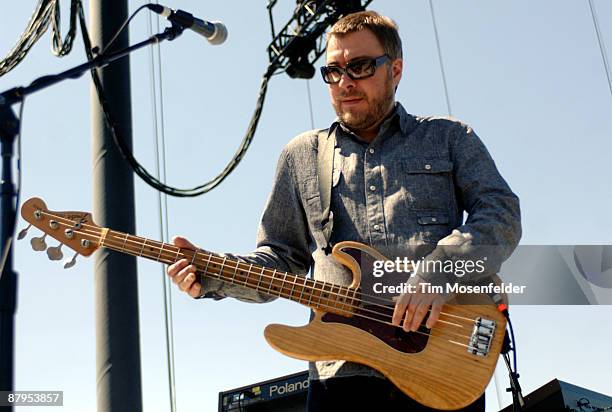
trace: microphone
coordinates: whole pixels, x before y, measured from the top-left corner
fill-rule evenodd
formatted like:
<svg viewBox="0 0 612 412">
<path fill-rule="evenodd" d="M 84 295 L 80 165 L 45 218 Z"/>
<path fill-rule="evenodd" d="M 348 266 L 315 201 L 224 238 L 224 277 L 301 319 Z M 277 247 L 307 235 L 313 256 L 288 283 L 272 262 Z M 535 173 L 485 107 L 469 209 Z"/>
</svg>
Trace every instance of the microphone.
<svg viewBox="0 0 612 412">
<path fill-rule="evenodd" d="M 188 28 L 204 37 L 213 45 L 218 45 L 224 43 L 228 34 L 227 29 L 223 23 L 218 21 L 209 22 L 195 17 L 191 14 L 182 10 L 173 10 L 167 7 L 157 4 L 148 4 L 146 7 L 152 11 L 165 17 L 171 22 L 184 28 Z"/>
</svg>

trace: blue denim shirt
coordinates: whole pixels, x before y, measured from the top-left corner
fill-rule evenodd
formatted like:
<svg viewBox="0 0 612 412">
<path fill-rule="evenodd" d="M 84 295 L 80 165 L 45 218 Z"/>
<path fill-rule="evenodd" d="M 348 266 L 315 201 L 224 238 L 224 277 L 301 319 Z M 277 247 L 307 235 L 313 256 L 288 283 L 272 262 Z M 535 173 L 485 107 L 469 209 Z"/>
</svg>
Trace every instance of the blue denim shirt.
<svg viewBox="0 0 612 412">
<path fill-rule="evenodd" d="M 422 117 L 409 115 L 398 102 L 395 111 L 382 125 L 376 138 L 370 144 L 364 141 L 340 124 L 331 125 L 337 127 L 332 182 L 331 208 L 333 216 L 332 244 L 346 239 L 369 244 L 391 259 L 401 254 L 416 258 L 438 253 L 437 243 L 454 229 L 471 234 L 473 246 L 483 245 L 492 246 L 488 253 L 486 274 L 495 273 L 517 245 L 521 235 L 519 200 L 499 173 L 492 158 L 480 139 L 468 125 L 454 119 L 441 117 Z M 352 280 L 352 273 L 323 252 L 326 243 L 321 222 L 323 217 L 317 172 L 318 129 L 298 135 L 286 145 L 279 158 L 274 184 L 263 213 L 258 233 L 256 250 L 248 255 L 227 255 L 247 262 L 305 275 L 309 272 L 316 279 L 348 286 Z M 202 278 L 203 297 L 220 298 L 228 296 L 251 302 L 265 302 L 274 298 L 238 286 L 226 284 L 214 279 Z M 341 361 L 319 362 L 311 367 L 312 378 L 325 378 L 333 376 L 378 375 L 378 373 L 364 366 Z M 467 248 L 459 252 L 468 255 L 473 252 Z M 433 274 L 423 273 L 425 279 Z"/>
</svg>

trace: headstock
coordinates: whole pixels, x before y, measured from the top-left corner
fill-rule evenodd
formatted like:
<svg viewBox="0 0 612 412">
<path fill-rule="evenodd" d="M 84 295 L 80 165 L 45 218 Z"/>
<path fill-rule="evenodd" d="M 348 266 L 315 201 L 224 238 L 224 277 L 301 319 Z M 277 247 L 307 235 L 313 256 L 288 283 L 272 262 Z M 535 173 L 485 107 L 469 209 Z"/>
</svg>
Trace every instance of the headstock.
<svg viewBox="0 0 612 412">
<path fill-rule="evenodd" d="M 73 258 L 64 265 L 65 269 L 71 267 L 75 264 L 77 254 L 89 256 L 101 246 L 102 239 L 107 229 L 101 228 L 93 222 L 91 214 L 86 212 L 71 211 L 65 212 L 49 211 L 44 201 L 39 198 L 31 198 L 24 203 L 21 209 L 21 215 L 30 225 L 19 233 L 18 239 L 23 239 L 30 226 L 34 226 L 42 231 L 44 235 L 40 237 L 35 237 L 31 239 L 32 248 L 37 251 L 46 250 L 50 260 L 61 260 L 63 256 L 61 249 L 64 244 L 76 252 Z M 59 246 L 48 247 L 45 240 L 47 235 L 59 241 Z"/>
</svg>

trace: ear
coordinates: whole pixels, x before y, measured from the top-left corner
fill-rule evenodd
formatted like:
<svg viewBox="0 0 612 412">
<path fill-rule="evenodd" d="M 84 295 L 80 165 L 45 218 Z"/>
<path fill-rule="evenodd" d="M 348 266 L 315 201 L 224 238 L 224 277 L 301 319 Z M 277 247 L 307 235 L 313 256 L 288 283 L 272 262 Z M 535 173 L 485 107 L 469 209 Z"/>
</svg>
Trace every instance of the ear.
<svg viewBox="0 0 612 412">
<path fill-rule="evenodd" d="M 403 59 L 399 58 L 393 61 L 391 67 L 392 77 L 395 90 L 398 86 L 402 76 L 403 66 Z"/>
</svg>

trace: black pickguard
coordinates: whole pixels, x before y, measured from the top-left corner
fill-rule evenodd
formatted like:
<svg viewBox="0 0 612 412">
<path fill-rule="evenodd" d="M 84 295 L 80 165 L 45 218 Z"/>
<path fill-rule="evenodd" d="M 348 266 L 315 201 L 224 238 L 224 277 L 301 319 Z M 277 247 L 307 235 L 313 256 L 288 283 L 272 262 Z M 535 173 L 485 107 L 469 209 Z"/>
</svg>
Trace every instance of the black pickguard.
<svg viewBox="0 0 612 412">
<path fill-rule="evenodd" d="M 417 332 L 406 332 L 401 328 L 374 320 L 369 318 L 374 318 L 378 317 L 366 309 L 375 309 L 370 307 L 360 308 L 352 317 L 346 317 L 331 313 L 327 313 L 323 315 L 322 320 L 324 322 L 345 324 L 356 327 L 377 337 L 391 347 L 399 351 L 406 353 L 416 353 L 421 351 L 426 347 L 429 336 L 429 329 L 422 325 Z M 389 319 L 393 312 L 393 308 L 388 308 Z M 376 311 L 380 311 L 381 307 L 376 307 Z"/>
<path fill-rule="evenodd" d="M 322 322 L 337 323 L 341 323 L 356 327 L 377 337 L 394 349 L 406 353 L 416 353 L 422 351 L 427 345 L 430 330 L 423 326 L 420 327 L 417 332 L 406 332 L 401 328 L 389 324 L 393 313 L 393 306 L 372 306 L 366 305 L 361 307 L 350 317 L 329 313 L 324 314 L 322 318 Z M 364 277 L 372 276 L 372 269 L 375 258 L 369 254 L 359 249 L 351 248 L 341 249 L 357 261 L 361 269 L 363 282 Z M 356 297 L 361 300 L 361 293 L 358 293 Z M 427 317 L 421 323 L 425 324 Z"/>
</svg>

